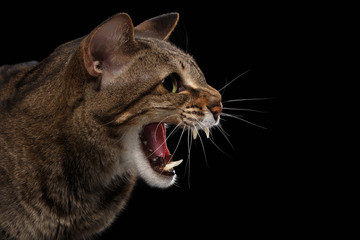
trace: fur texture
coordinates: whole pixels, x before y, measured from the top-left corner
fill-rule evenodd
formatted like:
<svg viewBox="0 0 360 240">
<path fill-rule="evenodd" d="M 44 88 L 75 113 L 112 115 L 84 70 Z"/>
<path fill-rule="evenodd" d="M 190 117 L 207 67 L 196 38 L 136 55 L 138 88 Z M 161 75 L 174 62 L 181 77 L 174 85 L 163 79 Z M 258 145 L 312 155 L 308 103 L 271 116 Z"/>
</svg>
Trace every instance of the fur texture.
<svg viewBox="0 0 360 240">
<path fill-rule="evenodd" d="M 174 13 L 162 15 L 146 21 L 135 28 L 128 14 L 120 13 L 104 22 L 88 35 L 60 46 L 48 57 L 39 63 L 33 62 L 0 67 L 0 239 L 84 239 L 100 233 L 109 226 L 126 204 L 137 178 L 141 177 L 151 186 L 166 188 L 176 181 L 176 175 L 170 176 L 161 175 L 152 169 L 142 149 L 139 135 L 145 125 L 162 122 L 187 127 L 209 128 L 218 123 L 218 115 L 221 110 L 221 95 L 206 83 L 204 76 L 192 57 L 178 49 L 166 40 L 174 29 L 178 20 L 178 14 Z M 174 72 L 179 76 L 178 93 L 169 92 L 162 84 L 162 80 Z"/>
</svg>

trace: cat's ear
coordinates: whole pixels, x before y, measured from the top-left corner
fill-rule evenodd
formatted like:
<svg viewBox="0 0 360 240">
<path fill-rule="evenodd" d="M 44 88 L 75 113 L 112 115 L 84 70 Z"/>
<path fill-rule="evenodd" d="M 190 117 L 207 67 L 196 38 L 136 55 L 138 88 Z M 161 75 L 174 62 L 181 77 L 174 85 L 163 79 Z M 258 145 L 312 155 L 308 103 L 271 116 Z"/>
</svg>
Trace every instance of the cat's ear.
<svg viewBox="0 0 360 240">
<path fill-rule="evenodd" d="M 179 14 L 177 13 L 169 13 L 167 14 L 161 15 L 147 20 L 140 24 L 135 27 L 135 37 L 144 38 L 156 38 L 162 40 L 167 40 L 170 35 L 176 26 L 179 18 Z"/>
<path fill-rule="evenodd" d="M 109 19 L 95 29 L 82 41 L 84 62 L 86 68 L 89 74 L 96 77 L 104 72 L 102 71 L 118 69 L 125 65 L 136 48 L 136 42 L 134 36 L 134 27 L 131 19 L 129 15 L 125 13 L 120 13 Z"/>
</svg>

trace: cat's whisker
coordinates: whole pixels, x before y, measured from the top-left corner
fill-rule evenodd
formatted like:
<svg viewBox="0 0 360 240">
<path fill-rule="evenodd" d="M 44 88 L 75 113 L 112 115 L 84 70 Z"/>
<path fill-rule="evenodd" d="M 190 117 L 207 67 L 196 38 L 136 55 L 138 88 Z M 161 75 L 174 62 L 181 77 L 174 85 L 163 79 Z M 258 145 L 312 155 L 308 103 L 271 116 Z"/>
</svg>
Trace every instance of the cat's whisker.
<svg viewBox="0 0 360 240">
<path fill-rule="evenodd" d="M 233 108 L 223 107 L 224 110 L 235 111 L 246 111 L 253 112 L 262 113 L 266 113 L 266 112 L 258 110 L 245 108 Z"/>
<path fill-rule="evenodd" d="M 218 126 L 217 124 L 217 127 L 221 133 L 225 136 L 230 136 L 230 134 L 228 134 L 222 127 L 220 123 Z"/>
<path fill-rule="evenodd" d="M 227 88 L 226 87 L 222 87 L 224 88 L 220 91 L 219 92 L 223 97 Z M 228 82 L 226 77 L 225 79 L 225 86 L 226 86 Z"/>
<path fill-rule="evenodd" d="M 203 141 L 201 136 L 199 133 L 199 137 L 203 152 L 205 161 L 207 166 L 208 167 L 209 167 L 208 163 L 205 149 Z M 196 122 L 197 120 L 197 124 L 203 131 L 204 129 L 201 125 L 201 124 L 197 119 Z M 194 123 L 194 128 L 196 128 L 195 124 Z"/>
<path fill-rule="evenodd" d="M 188 155 L 184 174 L 188 173 L 188 186 L 190 190 L 190 169 L 191 149 L 192 142 L 191 131 L 191 127 L 188 127 L 187 130 L 188 130 L 188 134 L 187 138 L 188 142 L 187 147 L 188 145 Z"/>
<path fill-rule="evenodd" d="M 153 155 L 156 151 L 162 147 L 172 135 L 175 131 L 180 125 L 180 122 L 179 124 L 175 126 L 175 127 L 166 138 L 159 146 L 157 149 L 153 150 L 153 153 L 146 157 L 148 158 Z"/>
<path fill-rule="evenodd" d="M 172 154 L 170 162 L 172 160 L 174 155 L 175 155 L 177 150 L 179 146 L 184 133 L 186 129 L 187 128 L 182 128 L 182 131 L 180 137 L 176 146 Z"/>
<path fill-rule="evenodd" d="M 172 114 L 162 119 L 158 124 L 155 130 L 156 133 L 158 129 L 158 128 L 161 124 L 165 122 L 165 120 L 173 116 L 178 116 L 178 114 Z"/>
<path fill-rule="evenodd" d="M 209 135 L 209 137 L 208 138 L 216 148 L 222 152 L 224 154 L 230 158 L 232 157 L 223 150 L 214 142 L 215 140 L 214 141 L 214 136 L 210 130 Z M 219 126 L 220 125 L 216 126 L 219 130 Z M 231 147 L 232 145 L 229 141 L 230 145 Z M 224 130 L 225 134 L 229 135 L 225 132 Z M 219 120 L 223 120 L 225 119 L 221 119 Z M 223 132 L 222 134 L 224 134 Z M 201 128 L 201 125 L 200 126 Z"/>
<path fill-rule="evenodd" d="M 221 113 L 221 116 L 229 117 L 234 118 L 249 124 L 260 128 L 266 130 L 267 130 L 267 128 L 262 126 L 249 121 L 242 118 L 238 115 L 229 114 L 225 113 Z"/>
<path fill-rule="evenodd" d="M 224 130 L 220 124 L 218 124 L 217 127 L 222 134 L 233 150 L 235 150 L 235 149 L 231 142 L 229 138 L 230 135 Z"/>
<path fill-rule="evenodd" d="M 230 158 L 232 157 L 228 154 L 217 145 L 212 138 L 209 138 L 209 139 L 216 148 L 224 154 Z"/>
<path fill-rule="evenodd" d="M 242 76 L 249 72 L 250 71 L 252 70 L 250 69 L 248 70 L 247 70 L 244 72 L 240 74 L 228 83 L 226 83 L 223 87 L 218 90 L 219 92 L 221 91 L 228 86 L 238 79 Z"/>
<path fill-rule="evenodd" d="M 273 98 L 245 98 L 243 99 L 234 99 L 223 101 L 222 102 L 223 104 L 226 103 L 238 102 L 249 101 L 256 101 L 269 100 Z"/>
</svg>

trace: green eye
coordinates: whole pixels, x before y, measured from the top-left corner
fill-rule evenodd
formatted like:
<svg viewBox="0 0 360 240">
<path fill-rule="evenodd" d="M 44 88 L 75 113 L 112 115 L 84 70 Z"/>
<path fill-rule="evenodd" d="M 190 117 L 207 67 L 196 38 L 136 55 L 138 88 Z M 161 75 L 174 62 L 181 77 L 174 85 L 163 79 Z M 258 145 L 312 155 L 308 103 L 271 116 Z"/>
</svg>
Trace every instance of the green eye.
<svg viewBox="0 0 360 240">
<path fill-rule="evenodd" d="M 176 93 L 178 92 L 178 82 L 180 78 L 178 74 L 174 73 L 173 73 L 169 75 L 164 79 L 162 80 L 162 84 L 164 88 L 168 90 L 169 92 Z"/>
</svg>

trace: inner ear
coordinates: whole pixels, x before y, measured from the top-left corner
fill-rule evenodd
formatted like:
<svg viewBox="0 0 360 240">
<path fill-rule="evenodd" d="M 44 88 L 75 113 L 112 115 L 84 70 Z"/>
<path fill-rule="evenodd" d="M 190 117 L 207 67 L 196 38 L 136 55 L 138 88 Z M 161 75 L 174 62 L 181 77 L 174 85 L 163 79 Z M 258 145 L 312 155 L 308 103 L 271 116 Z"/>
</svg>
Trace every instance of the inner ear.
<svg viewBox="0 0 360 240">
<path fill-rule="evenodd" d="M 130 16 L 125 13 L 120 13 L 109 19 L 96 28 L 82 41 L 84 62 L 86 68 L 89 74 L 93 76 L 97 76 L 103 73 L 103 71 L 109 70 L 110 71 L 115 69 L 117 70 L 123 66 L 129 58 L 131 50 L 134 50 L 136 43 L 134 36 L 134 28 Z"/>
<path fill-rule="evenodd" d="M 179 14 L 177 13 L 169 13 L 167 14 L 161 15 L 147 20 L 140 24 L 135 27 L 135 37 L 138 38 L 154 38 L 162 40 L 167 40 L 170 35 L 176 26 L 179 18 Z"/>
</svg>

